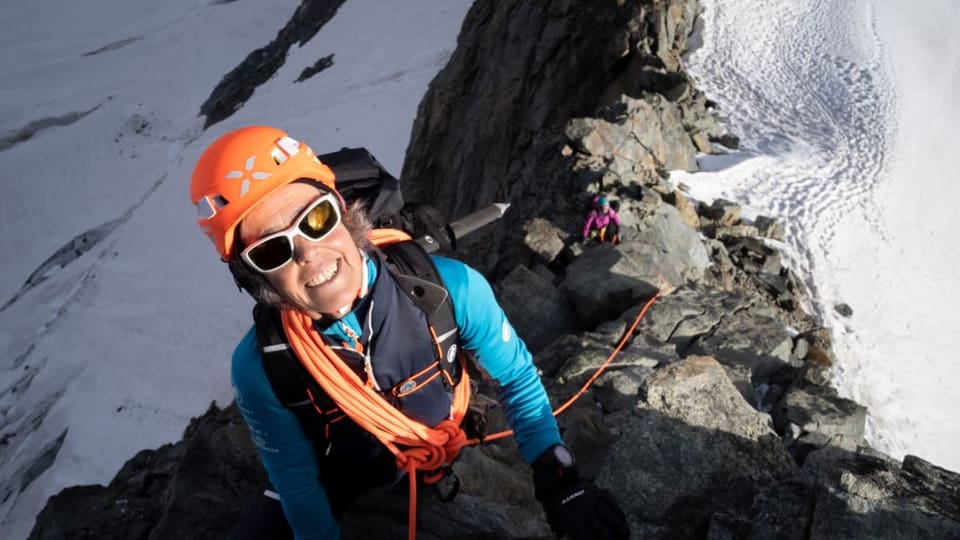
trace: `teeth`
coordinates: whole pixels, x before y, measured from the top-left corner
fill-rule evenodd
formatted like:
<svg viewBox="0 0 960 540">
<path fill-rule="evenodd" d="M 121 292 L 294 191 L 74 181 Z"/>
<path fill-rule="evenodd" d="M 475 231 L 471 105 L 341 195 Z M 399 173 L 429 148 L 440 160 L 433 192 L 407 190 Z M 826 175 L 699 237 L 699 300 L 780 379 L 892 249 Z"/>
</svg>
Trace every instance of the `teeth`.
<svg viewBox="0 0 960 540">
<path fill-rule="evenodd" d="M 308 287 L 316 287 L 324 284 L 332 279 L 337 274 L 338 268 L 337 262 L 335 262 L 330 265 L 318 275 L 304 284 Z"/>
</svg>

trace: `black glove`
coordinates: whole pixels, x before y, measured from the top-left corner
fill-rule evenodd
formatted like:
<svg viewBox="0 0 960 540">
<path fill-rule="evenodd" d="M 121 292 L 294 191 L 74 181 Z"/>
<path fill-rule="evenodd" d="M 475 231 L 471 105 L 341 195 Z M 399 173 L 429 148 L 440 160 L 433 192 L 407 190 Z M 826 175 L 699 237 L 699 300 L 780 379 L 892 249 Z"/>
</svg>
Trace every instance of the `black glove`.
<svg viewBox="0 0 960 540">
<path fill-rule="evenodd" d="M 574 540 L 624 540 L 629 538 L 629 526 L 625 515 L 611 493 L 598 487 L 590 481 L 580 480 L 572 454 L 567 448 L 561 445 L 555 445 L 543 453 L 533 464 L 535 493 L 537 500 L 541 502 L 551 529 L 557 536 L 565 536 Z"/>
</svg>

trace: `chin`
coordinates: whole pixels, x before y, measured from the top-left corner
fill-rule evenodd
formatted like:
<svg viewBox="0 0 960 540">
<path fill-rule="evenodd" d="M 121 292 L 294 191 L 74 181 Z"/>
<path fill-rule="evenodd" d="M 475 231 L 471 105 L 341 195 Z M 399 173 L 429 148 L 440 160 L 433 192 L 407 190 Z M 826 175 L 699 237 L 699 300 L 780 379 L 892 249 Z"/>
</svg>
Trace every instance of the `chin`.
<svg viewBox="0 0 960 540">
<path fill-rule="evenodd" d="M 342 293 L 332 297 L 326 294 L 322 301 L 310 302 L 310 310 L 325 314 L 333 314 L 344 305 L 352 305 L 354 299 L 354 295 Z"/>
</svg>

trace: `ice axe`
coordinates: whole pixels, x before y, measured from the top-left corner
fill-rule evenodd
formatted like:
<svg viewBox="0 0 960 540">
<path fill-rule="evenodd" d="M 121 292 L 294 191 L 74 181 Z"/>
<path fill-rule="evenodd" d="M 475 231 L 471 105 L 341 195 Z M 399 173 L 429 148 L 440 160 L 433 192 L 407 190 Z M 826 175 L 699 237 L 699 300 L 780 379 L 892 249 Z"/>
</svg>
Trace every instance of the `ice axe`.
<svg viewBox="0 0 960 540">
<path fill-rule="evenodd" d="M 419 236 L 415 241 L 419 244 L 429 253 L 435 252 L 443 245 L 448 245 L 455 251 L 458 238 L 462 238 L 502 217 L 510 206 L 510 203 L 493 203 L 489 205 L 450 223 L 441 223 L 442 219 L 438 216 L 427 217 L 436 223 L 427 223 L 427 230 L 436 232 Z M 444 234 L 450 242 L 444 242 L 436 237 L 437 234 Z"/>
</svg>

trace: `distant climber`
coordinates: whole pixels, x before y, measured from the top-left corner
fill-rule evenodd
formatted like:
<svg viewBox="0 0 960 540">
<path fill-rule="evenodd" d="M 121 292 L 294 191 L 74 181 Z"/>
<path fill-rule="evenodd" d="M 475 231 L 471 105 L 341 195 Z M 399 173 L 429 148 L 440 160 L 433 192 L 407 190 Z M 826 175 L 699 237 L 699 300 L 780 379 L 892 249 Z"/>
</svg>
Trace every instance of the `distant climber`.
<svg viewBox="0 0 960 540">
<path fill-rule="evenodd" d="M 620 240 L 620 220 L 616 211 L 611 206 L 609 199 L 602 195 L 595 198 L 593 207 L 587 217 L 582 232 L 582 237 L 585 239 L 592 237 L 599 242 L 608 242 L 612 244 L 617 244 Z"/>
</svg>

